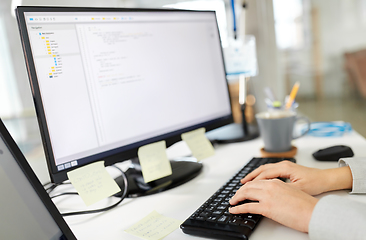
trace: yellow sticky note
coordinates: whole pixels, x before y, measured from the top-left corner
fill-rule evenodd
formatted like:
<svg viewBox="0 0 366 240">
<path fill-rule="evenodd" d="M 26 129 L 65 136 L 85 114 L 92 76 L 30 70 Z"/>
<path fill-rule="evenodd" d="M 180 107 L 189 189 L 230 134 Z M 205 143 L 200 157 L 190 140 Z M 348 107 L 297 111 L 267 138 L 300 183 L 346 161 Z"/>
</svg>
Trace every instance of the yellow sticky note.
<svg viewBox="0 0 366 240">
<path fill-rule="evenodd" d="M 182 222 L 178 220 L 161 215 L 155 211 L 153 211 L 148 215 L 137 223 L 125 231 L 130 234 L 147 240 L 158 240 L 163 238 L 172 232 L 179 227 Z"/>
<path fill-rule="evenodd" d="M 184 141 L 185 141 L 192 152 L 192 155 L 199 161 L 205 158 L 212 156 L 215 152 L 213 147 L 211 143 L 207 138 L 205 134 L 205 128 L 201 128 L 196 130 L 182 134 L 181 136 Z"/>
<path fill-rule="evenodd" d="M 143 146 L 138 149 L 138 155 L 142 171 L 142 174 L 145 182 L 147 183 L 152 181 L 172 174 L 171 166 L 166 154 L 166 145 L 165 141 L 161 141 Z"/>
<path fill-rule="evenodd" d="M 86 205 L 88 206 L 112 195 L 122 190 L 119 187 L 106 170 L 104 166 L 104 161 L 99 161 L 74 170 L 67 173 L 69 179 Z"/>
<path fill-rule="evenodd" d="M 45 39 L 45 37 L 41 37 L 41 39 Z"/>
</svg>

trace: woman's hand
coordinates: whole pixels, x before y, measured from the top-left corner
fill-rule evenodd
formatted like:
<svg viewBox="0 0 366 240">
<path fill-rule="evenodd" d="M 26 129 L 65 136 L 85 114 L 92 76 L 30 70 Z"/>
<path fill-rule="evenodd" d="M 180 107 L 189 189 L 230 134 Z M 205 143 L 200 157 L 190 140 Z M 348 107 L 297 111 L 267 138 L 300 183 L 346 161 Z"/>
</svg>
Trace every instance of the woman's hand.
<svg viewBox="0 0 366 240">
<path fill-rule="evenodd" d="M 257 180 L 272 179 L 280 177 L 281 178 L 286 178 L 290 180 L 289 184 L 311 195 L 317 195 L 324 192 L 335 190 L 352 188 L 352 174 L 348 166 L 346 167 L 324 170 L 306 167 L 287 161 L 283 161 L 278 163 L 263 165 L 256 169 L 240 181 L 244 184 L 253 180 Z"/>
<path fill-rule="evenodd" d="M 303 232 L 308 232 L 308 227 L 313 210 L 318 200 L 317 199 L 294 187 L 277 179 L 271 180 L 261 180 L 248 182 L 239 189 L 230 201 L 230 205 L 235 205 L 244 200 L 248 200 L 259 201 L 244 204 L 230 208 L 230 213 L 234 214 L 247 213 L 260 214 L 284 225 Z"/>
</svg>

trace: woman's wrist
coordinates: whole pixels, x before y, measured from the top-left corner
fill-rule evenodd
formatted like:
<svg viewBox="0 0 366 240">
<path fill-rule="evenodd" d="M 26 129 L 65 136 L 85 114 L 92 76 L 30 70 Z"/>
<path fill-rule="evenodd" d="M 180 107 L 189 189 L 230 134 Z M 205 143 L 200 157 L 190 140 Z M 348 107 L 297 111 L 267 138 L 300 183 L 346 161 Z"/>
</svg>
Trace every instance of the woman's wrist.
<svg viewBox="0 0 366 240">
<path fill-rule="evenodd" d="M 324 173 L 326 177 L 327 184 L 325 184 L 325 187 L 324 192 L 346 189 L 352 189 L 353 181 L 352 173 L 349 167 L 345 165 L 345 167 L 336 168 L 332 169 L 328 169 L 324 170 Z"/>
</svg>

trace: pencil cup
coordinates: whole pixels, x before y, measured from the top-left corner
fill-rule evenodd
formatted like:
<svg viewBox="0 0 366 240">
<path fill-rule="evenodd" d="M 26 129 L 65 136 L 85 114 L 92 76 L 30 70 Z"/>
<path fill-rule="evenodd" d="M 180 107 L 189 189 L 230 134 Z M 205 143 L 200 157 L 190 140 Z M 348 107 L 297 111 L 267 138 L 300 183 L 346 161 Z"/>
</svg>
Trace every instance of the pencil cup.
<svg viewBox="0 0 366 240">
<path fill-rule="evenodd" d="M 264 150 L 268 152 L 285 152 L 290 151 L 292 147 L 291 142 L 294 139 L 304 136 L 310 129 L 310 122 L 308 118 L 304 117 L 297 116 L 296 112 L 288 111 L 275 111 L 271 112 L 264 112 L 256 114 L 256 118 L 258 123 L 260 134 L 264 142 Z M 308 127 L 307 130 L 300 135 L 294 137 L 294 127 L 296 122 L 302 120 L 306 122 Z"/>
</svg>

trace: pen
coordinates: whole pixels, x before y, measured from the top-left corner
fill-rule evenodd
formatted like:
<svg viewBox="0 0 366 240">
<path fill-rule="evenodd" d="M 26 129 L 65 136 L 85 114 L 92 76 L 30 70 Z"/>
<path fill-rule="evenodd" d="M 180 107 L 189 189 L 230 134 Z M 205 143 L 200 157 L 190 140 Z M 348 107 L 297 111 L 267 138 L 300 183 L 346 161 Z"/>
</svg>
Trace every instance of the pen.
<svg viewBox="0 0 366 240">
<path fill-rule="evenodd" d="M 266 87 L 265 86 L 264 91 L 268 98 L 272 101 L 276 101 L 276 98 L 272 90 L 270 89 L 272 88 Z"/>
<path fill-rule="evenodd" d="M 299 82 L 296 82 L 293 87 L 290 94 L 289 98 L 286 104 L 286 109 L 289 109 L 292 105 L 294 101 L 298 91 L 300 84 Z"/>
</svg>

